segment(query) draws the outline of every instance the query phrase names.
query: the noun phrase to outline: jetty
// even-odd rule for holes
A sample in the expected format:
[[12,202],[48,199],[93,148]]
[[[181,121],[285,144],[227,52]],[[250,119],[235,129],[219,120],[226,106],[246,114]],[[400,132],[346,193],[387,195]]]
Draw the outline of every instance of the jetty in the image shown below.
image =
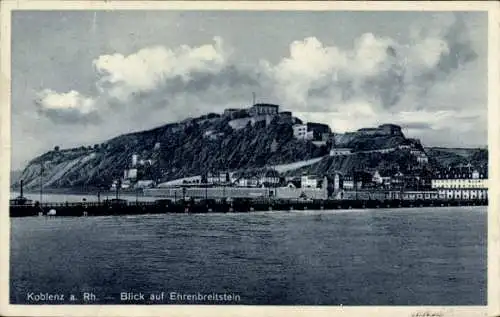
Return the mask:
[[205,200],[181,200],[159,199],[155,201],[142,202],[117,199],[112,199],[99,202],[53,203],[15,204],[10,206],[10,217],[51,216],[70,216],[74,217],[89,216],[134,215],[174,213],[243,213],[263,211],[324,210],[396,208],[442,207],[457,206],[488,206],[488,200],[466,200],[444,199],[420,200],[337,200],[332,199],[322,200],[306,200],[266,199],[235,199],[230,201],[209,199]]

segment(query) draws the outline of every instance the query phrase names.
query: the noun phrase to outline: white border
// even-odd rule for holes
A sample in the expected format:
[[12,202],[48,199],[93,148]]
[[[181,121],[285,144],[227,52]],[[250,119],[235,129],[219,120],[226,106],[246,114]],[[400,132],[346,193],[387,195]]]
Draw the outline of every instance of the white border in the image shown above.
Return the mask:
[[487,299],[489,316],[496,316],[500,315],[500,215],[499,207],[500,195],[500,126],[498,123],[500,120],[500,95],[498,92],[500,88],[500,68],[499,64],[500,50],[500,38],[499,34],[500,22],[500,6],[497,5],[496,10],[489,10],[489,17],[488,40],[488,108],[489,116],[488,120],[489,174],[489,187],[488,230],[488,278],[487,283],[488,295]]
[[[2,206],[0,214],[0,315],[5,316],[160,316],[190,316],[194,315],[209,316],[277,316],[303,316],[312,314],[320,316],[411,316],[416,313],[423,312],[441,313],[441,316],[491,316],[500,315],[500,287],[498,283],[500,275],[500,266],[499,237],[500,219],[498,211],[500,175],[500,127],[497,123],[500,118],[499,102],[500,76],[498,59],[500,50],[499,25],[499,5],[493,1],[461,2],[448,1],[444,2],[329,2],[277,1],[273,2],[255,1],[236,2],[222,1],[179,2],[91,1],[25,1],[1,0],[0,5],[0,40],[2,47],[0,58],[0,184],[0,205]],[[145,306],[117,305],[96,306],[84,305],[49,306],[9,305],[9,264],[9,246],[10,222],[8,210],[10,166],[10,79],[11,10],[87,10],[136,10],[141,9],[170,10],[174,9],[191,10],[297,10],[404,11],[489,11],[488,86],[488,112],[489,170],[490,180],[488,218],[488,308],[477,306],[452,307],[438,306],[365,306],[355,307],[323,306],[214,306],[168,305]]]

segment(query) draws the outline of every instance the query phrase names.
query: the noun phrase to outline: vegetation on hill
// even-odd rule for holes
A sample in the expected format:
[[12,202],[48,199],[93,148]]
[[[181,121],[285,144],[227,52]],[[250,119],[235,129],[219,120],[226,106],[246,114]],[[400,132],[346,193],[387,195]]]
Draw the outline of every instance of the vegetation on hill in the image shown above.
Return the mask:
[[368,171],[372,171],[377,170],[382,173],[395,173],[398,171],[407,172],[416,169],[419,165],[414,156],[407,151],[396,151],[389,153],[360,153],[355,155],[326,157],[319,162],[315,164],[292,171],[287,174],[292,175],[308,174],[325,175],[331,175],[337,172],[344,174],[348,174],[353,171],[359,171],[363,170]]
[[[318,146],[309,141],[298,140],[293,137],[292,122],[276,117],[268,126],[262,121],[239,130],[234,130],[228,125],[229,119],[214,113],[198,118],[185,120],[180,123],[168,124],[154,129],[118,136],[104,143],[70,149],[61,149],[57,146],[51,151],[33,159],[24,170],[19,178],[24,180],[27,189],[39,187],[41,179],[45,188],[81,188],[109,187],[112,181],[121,177],[125,169],[130,168],[132,155],[137,153],[142,164],[138,171],[139,178],[164,181],[212,172],[266,167],[279,164],[291,163],[318,157],[325,157],[319,162],[288,173],[293,174],[307,172],[324,174],[339,171],[347,172],[356,169],[375,168],[391,170],[398,169],[407,169],[416,164],[412,156],[402,151],[385,154],[376,153],[360,154],[344,157],[328,157],[328,145]],[[409,141],[402,134],[393,136],[366,136],[350,137],[348,146],[357,151],[369,150],[394,147]],[[468,161],[487,162],[487,151],[476,151],[467,156],[437,149],[429,149],[430,162],[437,167],[456,164]],[[20,186],[15,182],[14,187]]]
[[397,146],[405,142],[406,138],[402,135],[396,135],[392,136],[358,136],[349,142],[344,145],[345,147],[354,149],[352,151],[367,151],[386,148],[392,148]]
[[487,167],[488,161],[488,150],[479,148],[466,149],[454,148],[427,148],[426,151],[429,156],[429,164],[435,168],[440,168],[455,167],[469,163],[475,166],[485,168],[483,167]]
[[[233,131],[225,118],[214,117],[210,118],[195,119],[179,124],[171,124],[150,130],[119,136],[97,146],[76,148],[64,150],[54,149],[32,160],[25,169],[22,176],[27,188],[39,186],[41,172],[44,186],[56,188],[67,187],[89,187],[108,186],[115,179],[120,177],[125,169],[130,167],[132,154],[138,154],[141,159],[150,160],[152,164],[146,164],[139,172],[140,178],[164,181],[177,178],[201,174],[210,171],[231,170],[260,167],[277,164],[288,163],[326,155],[328,151],[326,146],[317,147],[311,141],[299,141],[294,138],[291,124],[277,119],[267,126],[263,122],[248,126],[241,130]],[[206,131],[211,131],[216,137],[207,137]]]

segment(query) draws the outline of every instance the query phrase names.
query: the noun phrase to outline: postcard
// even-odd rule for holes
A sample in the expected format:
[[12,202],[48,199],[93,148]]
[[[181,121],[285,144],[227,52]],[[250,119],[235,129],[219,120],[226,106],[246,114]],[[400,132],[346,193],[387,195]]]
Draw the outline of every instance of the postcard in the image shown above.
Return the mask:
[[490,316],[499,315],[498,187],[499,181],[498,26],[499,6],[488,2],[254,2],[2,1],[2,112],[2,215],[2,315],[53,316],[108,315],[119,316],[253,315],[424,316]]

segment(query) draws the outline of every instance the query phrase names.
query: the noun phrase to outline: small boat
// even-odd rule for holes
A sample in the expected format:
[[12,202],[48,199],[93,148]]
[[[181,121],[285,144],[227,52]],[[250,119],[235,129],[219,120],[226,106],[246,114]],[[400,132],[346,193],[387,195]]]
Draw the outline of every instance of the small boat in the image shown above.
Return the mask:
[[23,196],[23,180],[21,180],[20,183],[20,195],[17,197],[13,199],[10,199],[10,205],[13,206],[32,205],[33,203],[33,201]]

